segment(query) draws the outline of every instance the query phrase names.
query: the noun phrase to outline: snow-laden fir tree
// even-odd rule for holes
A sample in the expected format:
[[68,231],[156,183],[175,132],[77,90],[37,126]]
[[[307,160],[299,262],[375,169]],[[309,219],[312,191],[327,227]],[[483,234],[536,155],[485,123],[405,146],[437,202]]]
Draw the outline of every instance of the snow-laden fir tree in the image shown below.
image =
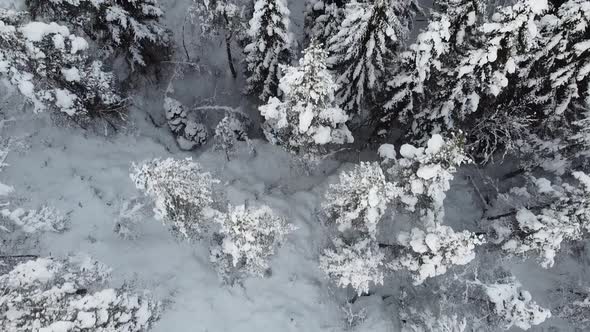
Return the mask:
[[225,47],[228,65],[233,77],[237,78],[237,72],[233,64],[232,43],[235,39],[241,40],[246,37],[244,31],[246,28],[245,19],[245,9],[240,0],[194,0],[193,6],[191,6],[190,15],[199,23],[201,31],[201,35],[207,38],[216,38],[222,36],[225,42]]
[[87,257],[73,256],[66,259],[39,258],[18,264],[8,273],[0,276],[0,330],[5,331],[89,331],[104,332],[121,331],[138,332],[147,331],[158,318],[161,310],[159,302],[154,301],[148,293],[135,293],[126,287],[118,288],[109,288],[105,286],[109,279],[110,271],[106,266]]
[[314,42],[319,44],[326,45],[331,37],[337,34],[341,23],[344,19],[344,7],[348,0],[307,0],[305,10],[304,31],[306,40],[309,42]]
[[16,86],[25,99],[33,105],[36,113],[47,109],[54,109],[70,115],[98,115],[118,110],[122,105],[122,100],[115,87],[113,75],[102,70],[102,63],[97,60],[92,61],[88,53],[88,44],[86,40],[71,33],[68,28],[54,22],[48,23],[34,21],[26,22],[26,14],[0,9],[0,76]]
[[278,94],[278,86],[281,75],[280,65],[288,65],[291,60],[291,38],[289,30],[290,20],[290,13],[285,0],[256,0],[253,16],[249,23],[248,35],[250,43],[244,48],[245,56],[247,84],[246,91],[258,97],[260,101],[265,102],[271,97]]
[[489,161],[496,155],[508,152],[525,154],[526,167],[549,166],[548,170],[554,171],[549,164],[562,163],[575,156],[576,147],[585,140],[572,141],[578,123],[582,123],[586,117],[584,109],[588,99],[587,38],[589,11],[584,1],[564,1],[554,2],[522,0],[496,9],[488,21],[481,1],[439,1],[441,13],[435,13],[429,27],[419,35],[416,42],[402,58],[389,85],[388,101],[385,105],[386,114],[379,119],[386,123],[399,115],[402,121],[412,124],[409,136],[424,141],[431,133],[454,129],[464,129],[469,143],[470,151],[478,161]]
[[316,159],[328,151],[327,146],[337,144],[352,143],[353,138],[345,123],[348,119],[348,115],[336,104],[334,94],[336,87],[331,75],[326,66],[327,52],[319,45],[314,43],[304,51],[304,55],[298,67],[288,66],[280,82],[279,87],[282,93],[282,101],[275,97],[270,98],[269,102],[259,108],[266,121],[263,127],[265,135],[270,142],[281,146],[290,152],[301,156],[307,159]]
[[136,66],[143,66],[165,58],[169,45],[169,38],[165,28],[159,22],[164,13],[155,0],[107,0],[103,1],[83,0],[57,0],[53,1],[33,0],[27,0],[28,7],[35,18],[49,18],[66,22],[75,28],[83,31],[87,36],[98,44],[98,49],[107,56],[123,54],[132,68]]
[[387,0],[378,0],[370,2],[358,2],[354,1],[346,5],[345,17],[340,26],[338,33],[330,38],[327,46],[330,53],[329,62],[330,66],[337,74],[336,82],[340,86],[337,95],[341,107],[347,111],[358,113],[382,90],[387,66],[396,56],[396,52],[406,37],[414,14],[418,7],[416,2],[412,0],[397,1]]
[[213,187],[218,181],[209,173],[204,171],[199,164],[189,159],[177,160],[169,158],[167,159],[155,159],[139,165],[133,164],[130,176],[136,187],[150,197],[154,202],[154,212],[156,217],[171,227],[172,231],[188,239],[198,239],[204,236],[209,226],[205,219],[216,213],[212,207],[214,203],[213,192]]
[[269,260],[283,244],[287,235],[295,229],[292,225],[287,223],[286,219],[275,214],[273,210],[267,206],[247,207],[243,204],[238,206],[230,206],[227,213],[220,213],[213,220],[220,227],[213,236],[210,252],[210,260],[217,268],[220,275],[224,280],[229,281],[245,276],[263,276],[269,273]]

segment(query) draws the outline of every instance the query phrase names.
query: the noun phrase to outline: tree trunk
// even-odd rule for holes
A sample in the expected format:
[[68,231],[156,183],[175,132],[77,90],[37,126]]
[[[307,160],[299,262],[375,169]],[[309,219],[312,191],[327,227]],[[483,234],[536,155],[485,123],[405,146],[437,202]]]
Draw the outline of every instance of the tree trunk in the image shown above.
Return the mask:
[[231,36],[230,34],[226,34],[226,39],[225,37],[226,45],[226,50],[228,62],[229,67],[233,78],[236,79],[237,77],[237,73],[234,67],[233,60],[233,58],[231,50]]

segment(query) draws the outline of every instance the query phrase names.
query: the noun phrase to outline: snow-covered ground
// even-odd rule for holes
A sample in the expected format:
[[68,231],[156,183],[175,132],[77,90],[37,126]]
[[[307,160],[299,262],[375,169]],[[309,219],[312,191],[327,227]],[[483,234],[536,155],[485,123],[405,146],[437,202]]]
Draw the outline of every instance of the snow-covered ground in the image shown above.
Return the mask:
[[[7,120],[0,129],[0,141],[11,138],[9,153],[4,162],[9,165],[0,171],[0,191],[8,194],[0,197],[0,203],[10,202],[6,209],[38,209],[44,206],[54,207],[68,217],[69,229],[64,232],[35,232],[18,253],[61,258],[73,254],[85,253],[113,268],[113,288],[129,282],[137,289],[148,289],[165,307],[153,331],[206,331],[210,332],[233,331],[343,331],[349,329],[344,304],[354,293],[336,287],[318,268],[318,256],[328,243],[329,236],[318,215],[321,200],[328,184],[337,180],[337,172],[351,165],[332,159],[309,175],[283,150],[258,139],[254,139],[255,155],[244,145],[240,146],[237,157],[228,162],[224,153],[207,148],[188,153],[179,150],[165,123],[162,107],[165,82],[158,84],[145,83],[133,92],[135,106],[131,108],[127,128],[106,136],[52,119],[49,114],[37,114],[18,108],[7,109],[4,105],[13,105],[14,100],[0,100],[0,120]],[[227,285],[222,282],[210,262],[207,243],[190,243],[178,240],[148,210],[134,227],[134,238],[123,238],[115,232],[115,224],[125,203],[135,200],[146,202],[129,177],[130,164],[156,158],[192,158],[221,180],[230,203],[242,205],[245,201],[265,203],[297,227],[271,261],[272,274],[265,278],[246,278],[242,284]],[[184,20],[190,2],[185,0],[162,1],[166,11],[166,23],[173,32],[178,45],[182,44],[183,23],[189,53],[210,62],[206,65],[220,70],[216,75],[188,71],[174,83],[176,98],[188,105],[197,101],[242,107],[248,112],[255,114],[247,99],[240,94],[241,77],[234,81],[230,79],[222,45],[197,45],[196,28]],[[372,295],[358,299],[351,310],[366,309],[367,318],[354,327],[354,331],[399,331],[396,309],[396,280],[389,280]],[[476,224],[482,216],[482,206],[465,170],[457,175],[445,201],[445,215],[449,225],[460,229],[477,230]],[[571,262],[564,260],[548,273],[531,262],[505,264],[531,292],[539,304],[546,305],[550,300],[544,291]],[[303,0],[291,0],[292,21],[299,35],[303,24]],[[0,0],[0,7],[18,8],[19,0]],[[166,64],[163,72],[168,75],[174,64]],[[559,322],[549,319],[541,330]],[[182,61],[195,59],[184,59],[180,51],[174,60]],[[569,272],[582,279],[585,271],[573,272]]]

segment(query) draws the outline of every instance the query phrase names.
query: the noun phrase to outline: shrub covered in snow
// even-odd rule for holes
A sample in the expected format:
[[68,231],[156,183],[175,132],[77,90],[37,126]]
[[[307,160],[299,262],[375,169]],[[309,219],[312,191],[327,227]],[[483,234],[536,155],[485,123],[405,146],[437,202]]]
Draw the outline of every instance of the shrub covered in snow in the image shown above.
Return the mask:
[[245,275],[263,276],[269,271],[269,260],[284,242],[286,235],[293,231],[294,227],[283,218],[275,214],[268,206],[251,207],[241,206],[230,206],[228,212],[218,214],[214,221],[218,224],[219,228],[213,238],[210,259],[216,265],[221,276],[227,281]]
[[385,255],[379,248],[376,242],[369,239],[363,239],[357,242],[350,244],[345,243],[342,239],[338,238],[333,241],[334,248],[325,250],[320,257],[320,269],[341,287],[345,288],[350,286],[360,295],[364,293],[368,293],[371,285],[383,284],[384,276],[384,261]]
[[136,198],[129,200],[125,200],[120,203],[119,211],[114,223],[113,231],[119,236],[124,239],[135,239],[138,235],[138,226],[146,217],[148,215],[146,210],[149,205]]
[[113,74],[102,71],[102,64],[99,60],[92,61],[87,52],[88,43],[82,38],[70,33],[68,28],[53,22],[49,24],[35,21],[27,22],[25,14],[0,9],[0,78],[5,78],[17,87],[20,93],[33,105],[36,112],[52,108],[70,115],[81,114],[97,114],[116,110],[122,106],[122,100],[115,88]]
[[68,218],[55,208],[48,206],[44,206],[38,210],[26,210],[19,208],[12,210],[7,209],[7,208],[0,210],[0,216],[9,220],[24,231],[25,233],[44,232],[64,232],[69,226],[69,222]]
[[318,44],[313,44],[306,49],[298,67],[288,67],[280,81],[279,87],[282,92],[284,102],[275,97],[271,98],[268,103],[259,108],[261,113],[265,118],[264,131],[265,135],[270,142],[282,146],[290,152],[303,156],[309,159],[314,159],[327,152],[326,145],[331,144],[341,144],[353,142],[353,138],[345,123],[348,119],[348,115],[335,104],[334,91],[336,87],[329,72],[326,67],[327,52]]
[[389,266],[395,270],[404,269],[411,271],[415,284],[420,284],[428,278],[438,276],[446,273],[449,268],[455,265],[466,265],[475,258],[475,246],[485,243],[483,236],[479,236],[467,231],[457,232],[447,226],[442,225],[438,226],[430,227],[424,231],[415,227],[410,233],[403,232],[399,234],[398,239],[399,243],[405,248],[401,253]]
[[456,314],[452,316],[442,315],[435,315],[430,310],[418,309],[412,307],[399,313],[402,321],[402,328],[401,332],[462,332],[467,331],[467,322],[465,318],[459,319]]
[[213,186],[220,181],[213,178],[211,174],[203,171],[200,165],[190,159],[179,160],[169,159],[155,159],[139,165],[133,164],[130,176],[136,187],[142,191],[154,201],[155,206],[154,210],[156,217],[172,227],[172,231],[180,233],[183,237],[191,239],[201,237],[207,228],[205,218],[211,211],[211,207],[214,203],[213,196]]
[[88,37],[99,44],[99,49],[109,56],[115,54],[124,54],[131,66],[145,66],[151,62],[162,59],[162,55],[167,54],[166,50],[169,45],[168,36],[166,30],[159,22],[164,13],[159,6],[156,0],[107,0],[103,1],[83,0],[56,0],[52,1],[34,0],[26,0],[33,17],[48,17],[52,19],[67,22],[77,29],[81,29]]
[[169,127],[176,137],[177,142],[180,148],[184,150],[191,150],[194,148],[205,144],[209,136],[209,133],[206,126],[195,119],[190,117],[188,111],[185,106],[176,99],[166,96],[164,99],[164,108],[165,114]]
[[41,332],[62,331],[92,331],[101,332],[124,331],[134,332],[147,331],[159,316],[160,304],[152,300],[148,294],[135,294],[124,288],[103,288],[111,273],[104,265],[89,258],[71,257],[65,260],[57,260],[49,258],[40,258],[22,263],[16,266],[8,273],[0,276],[0,328],[4,331],[37,331]]

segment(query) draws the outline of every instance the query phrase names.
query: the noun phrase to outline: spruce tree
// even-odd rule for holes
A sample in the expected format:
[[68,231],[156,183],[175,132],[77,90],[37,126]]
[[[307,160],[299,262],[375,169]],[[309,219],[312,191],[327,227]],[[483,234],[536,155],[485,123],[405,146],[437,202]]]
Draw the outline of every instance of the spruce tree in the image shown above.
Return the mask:
[[247,82],[246,92],[257,96],[261,101],[266,102],[269,97],[278,95],[278,84],[281,76],[280,65],[289,64],[291,57],[291,37],[289,33],[289,11],[285,0],[256,0],[253,16],[249,23],[248,34],[251,42],[245,47],[246,59],[245,57]]

